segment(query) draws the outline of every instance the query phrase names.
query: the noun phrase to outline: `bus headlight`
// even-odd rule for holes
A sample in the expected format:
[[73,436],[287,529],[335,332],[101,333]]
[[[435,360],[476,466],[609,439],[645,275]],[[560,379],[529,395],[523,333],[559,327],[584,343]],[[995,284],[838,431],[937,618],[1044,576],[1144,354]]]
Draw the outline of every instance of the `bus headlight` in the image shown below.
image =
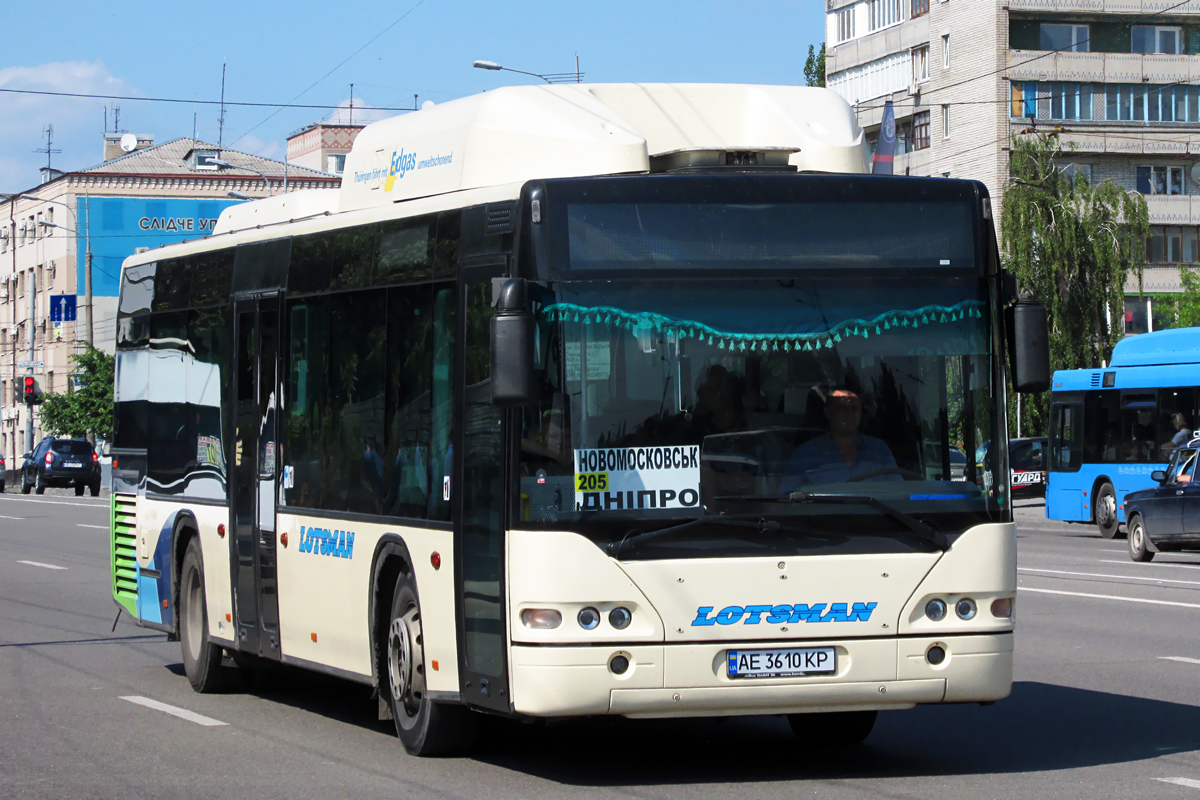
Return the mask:
[[933,599],[926,604],[925,611],[926,616],[932,621],[937,622],[945,618],[947,611],[947,605],[942,599]]
[[621,631],[630,625],[632,618],[631,612],[627,608],[621,607],[617,607],[612,610],[609,615],[609,621],[613,628]]
[[955,606],[955,610],[958,617],[964,621],[974,618],[977,612],[977,607],[975,602],[970,598],[963,598],[958,600]]
[[600,619],[600,614],[598,610],[592,607],[585,607],[579,613],[577,618],[580,626],[586,630],[590,630],[594,629],[599,625]]
[[562,614],[556,609],[524,609],[521,613],[521,619],[524,626],[533,629],[553,629],[559,627],[562,621]]

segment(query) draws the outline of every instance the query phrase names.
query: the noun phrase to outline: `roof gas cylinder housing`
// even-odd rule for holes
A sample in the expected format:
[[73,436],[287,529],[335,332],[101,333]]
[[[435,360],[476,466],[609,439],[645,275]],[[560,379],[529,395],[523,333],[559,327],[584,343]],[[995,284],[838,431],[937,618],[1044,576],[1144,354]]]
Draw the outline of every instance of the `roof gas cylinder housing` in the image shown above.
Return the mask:
[[507,87],[449,102],[371,124],[361,132],[347,158],[337,211],[346,212],[452,192],[511,184],[517,188],[527,180],[727,167],[858,173],[869,171],[861,132],[850,106],[834,92],[820,88],[707,84],[578,84]]

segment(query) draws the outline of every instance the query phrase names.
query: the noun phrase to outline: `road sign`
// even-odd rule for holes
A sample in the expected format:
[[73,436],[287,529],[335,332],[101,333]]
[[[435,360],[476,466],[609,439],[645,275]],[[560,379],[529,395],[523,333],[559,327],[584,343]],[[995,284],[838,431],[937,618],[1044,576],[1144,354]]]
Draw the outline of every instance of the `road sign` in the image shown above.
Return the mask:
[[45,366],[45,362],[40,360],[34,361],[25,360],[17,362],[17,369],[43,369]]
[[52,322],[76,321],[76,307],[77,299],[76,295],[70,294],[65,295],[52,295],[50,298],[50,318]]

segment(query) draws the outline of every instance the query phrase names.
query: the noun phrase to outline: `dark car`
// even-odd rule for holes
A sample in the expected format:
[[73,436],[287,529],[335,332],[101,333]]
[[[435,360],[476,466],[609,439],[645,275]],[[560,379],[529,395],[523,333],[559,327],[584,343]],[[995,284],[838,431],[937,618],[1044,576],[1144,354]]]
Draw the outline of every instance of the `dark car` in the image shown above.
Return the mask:
[[84,439],[62,439],[47,437],[40,442],[32,453],[23,454],[24,462],[21,469],[21,492],[27,494],[32,490],[42,495],[47,487],[63,487],[74,486],[76,496],[83,495],[85,487],[91,490],[91,496],[99,496],[101,480],[101,469],[98,457],[92,445]]
[[[1010,484],[1013,498],[1044,497],[1046,488],[1048,456],[1048,440],[1045,436],[1010,439],[1009,446]],[[991,475],[987,458],[988,443],[984,443],[976,451],[977,469],[986,490],[991,488]]]
[[1126,494],[1124,504],[1128,535],[1127,540],[1131,559],[1140,562],[1150,561],[1156,552],[1184,550],[1200,550],[1200,476],[1196,476],[1200,439],[1194,439],[1186,445],[1175,450],[1166,471],[1156,470],[1150,476],[1160,485]]
[[4,456],[0,453],[0,493],[4,492],[6,485],[6,465]]

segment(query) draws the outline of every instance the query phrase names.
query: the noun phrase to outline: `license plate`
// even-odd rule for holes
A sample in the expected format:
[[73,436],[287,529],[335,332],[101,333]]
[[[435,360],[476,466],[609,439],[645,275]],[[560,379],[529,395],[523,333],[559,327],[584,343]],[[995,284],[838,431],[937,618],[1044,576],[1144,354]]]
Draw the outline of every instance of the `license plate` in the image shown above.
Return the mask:
[[836,672],[835,648],[831,647],[812,648],[763,649],[749,650],[732,650],[728,652],[728,674],[730,678],[764,678],[800,676]]
[[83,465],[79,462],[65,462],[63,466],[70,468],[79,468]]

